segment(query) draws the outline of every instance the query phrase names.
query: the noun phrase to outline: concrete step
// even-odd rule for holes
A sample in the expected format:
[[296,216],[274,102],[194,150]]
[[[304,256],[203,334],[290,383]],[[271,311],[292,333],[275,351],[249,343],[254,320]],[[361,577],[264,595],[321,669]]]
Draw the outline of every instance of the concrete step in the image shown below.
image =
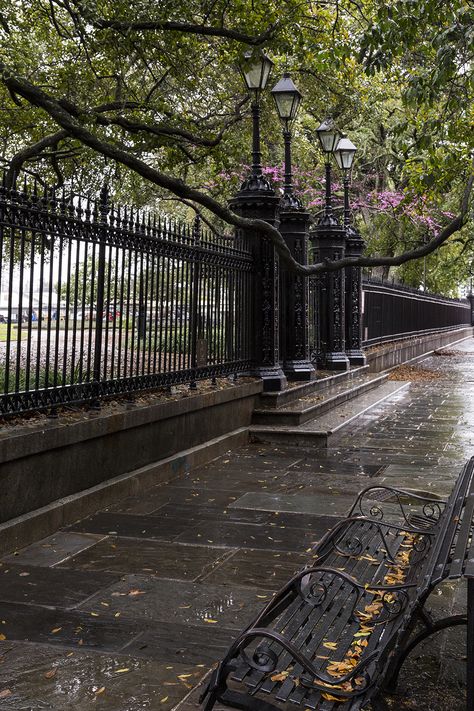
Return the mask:
[[251,425],[250,430],[250,436],[252,442],[275,443],[282,445],[316,447],[327,447],[330,437],[355,419],[389,398],[405,390],[410,384],[409,382],[391,381],[384,379],[378,386],[336,406],[329,411],[303,423],[296,427],[286,425]]
[[253,412],[252,424],[259,425],[291,425],[296,427],[325,413],[341,404],[361,395],[370,390],[377,387],[387,379],[387,374],[371,374],[364,372],[349,380],[339,381],[322,391],[309,393],[282,407],[276,408],[258,408]]
[[259,401],[262,409],[271,409],[283,407],[309,395],[349,381],[354,381],[362,374],[368,372],[368,366],[354,367],[347,371],[336,373],[332,371],[326,371],[320,370],[316,371],[316,379],[312,381],[302,383],[294,382],[289,382],[288,387],[282,391],[261,393]]

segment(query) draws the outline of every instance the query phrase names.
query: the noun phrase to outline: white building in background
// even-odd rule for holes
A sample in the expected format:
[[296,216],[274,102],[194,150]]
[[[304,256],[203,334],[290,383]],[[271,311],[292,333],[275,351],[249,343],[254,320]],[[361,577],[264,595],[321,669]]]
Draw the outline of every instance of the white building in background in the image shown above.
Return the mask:
[[[10,294],[10,276],[8,272],[3,271],[0,286],[0,315],[6,319],[10,312],[12,320],[17,321],[20,309],[20,301],[21,303],[21,310],[24,319],[29,319],[30,285],[29,274],[24,275],[20,300],[20,268],[15,265],[12,276],[12,286]],[[55,312],[57,305],[57,294],[53,284],[50,297],[50,282],[46,278],[42,285],[42,292],[40,293],[40,285],[39,280],[33,284],[32,297],[33,319],[38,319],[40,308],[44,318],[47,317],[50,301],[51,299],[51,313]]]

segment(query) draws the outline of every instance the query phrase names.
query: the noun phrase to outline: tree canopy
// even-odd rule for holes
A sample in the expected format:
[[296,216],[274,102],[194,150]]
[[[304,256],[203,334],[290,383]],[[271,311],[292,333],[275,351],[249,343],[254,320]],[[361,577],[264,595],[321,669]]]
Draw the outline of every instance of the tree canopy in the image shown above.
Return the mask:
[[[322,169],[313,131],[328,112],[360,148],[352,182],[360,229],[368,242],[367,255],[356,262],[368,266],[399,266],[399,277],[417,286],[421,280],[421,257],[429,254],[428,287],[448,292],[467,275],[474,253],[469,201],[472,188],[474,9],[472,3],[456,0],[441,4],[433,0],[398,0],[380,4],[371,0],[267,0],[206,0],[118,1],[110,4],[100,0],[0,0],[0,139],[9,182],[22,170],[33,171],[47,182],[61,185],[73,179],[77,190],[96,192],[107,177],[117,198],[179,212],[195,209],[216,226],[252,226],[272,239],[282,258],[293,268],[305,273],[340,267],[355,260],[302,267],[291,258],[278,230],[260,221],[246,221],[229,210],[226,203],[250,157],[250,103],[237,68],[244,49],[263,47],[275,61],[274,80],[288,70],[305,97],[294,131],[294,155],[297,183],[313,212],[319,209]],[[263,98],[264,161],[277,179],[282,159],[281,131],[268,92]]]

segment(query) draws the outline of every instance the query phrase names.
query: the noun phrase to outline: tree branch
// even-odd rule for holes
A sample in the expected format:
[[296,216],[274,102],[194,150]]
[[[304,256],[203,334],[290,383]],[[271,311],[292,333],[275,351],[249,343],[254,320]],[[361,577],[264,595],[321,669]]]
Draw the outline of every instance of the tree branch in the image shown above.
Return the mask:
[[255,36],[222,26],[217,27],[187,22],[156,20],[126,21],[115,19],[95,18],[83,5],[78,1],[73,3],[82,17],[97,29],[112,29],[120,32],[153,31],[169,31],[206,36],[221,37],[254,46],[264,45],[275,33],[278,23],[274,23],[259,35]]
[[6,188],[11,188],[15,181],[15,179],[25,162],[37,156],[42,153],[44,149],[56,146],[58,142],[68,136],[68,132],[63,129],[54,133],[44,137],[38,141],[20,150],[13,156],[9,162],[9,167],[5,175]]
[[393,257],[368,257],[354,258],[348,257],[334,261],[326,261],[311,265],[302,265],[294,259],[280,232],[264,220],[243,218],[218,202],[210,196],[187,185],[181,180],[168,175],[152,167],[132,154],[98,137],[89,130],[60,103],[41,89],[22,78],[15,77],[5,65],[0,62],[0,77],[4,84],[32,104],[46,111],[67,133],[95,151],[111,159],[128,167],[146,180],[167,190],[179,197],[199,204],[229,224],[264,235],[270,239],[281,258],[292,271],[306,275],[337,270],[347,266],[398,266],[404,263],[430,254],[462,227],[466,220],[469,209],[469,203],[474,183],[474,159],[471,164],[469,176],[462,196],[459,213],[440,233],[425,244],[414,249]]
[[124,32],[131,31],[175,31],[188,34],[194,34],[204,36],[212,36],[221,37],[237,41],[246,44],[254,46],[259,46],[267,42],[274,32],[275,26],[271,26],[264,32],[259,35],[254,36],[228,28],[222,27],[213,27],[188,23],[165,21],[156,21],[126,22],[115,20],[95,20],[93,23],[96,28],[101,29],[112,29]]

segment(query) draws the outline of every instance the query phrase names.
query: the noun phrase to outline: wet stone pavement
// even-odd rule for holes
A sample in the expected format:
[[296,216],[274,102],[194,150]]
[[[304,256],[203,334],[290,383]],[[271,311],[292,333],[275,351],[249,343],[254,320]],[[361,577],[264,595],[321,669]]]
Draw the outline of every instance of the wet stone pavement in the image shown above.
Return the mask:
[[[196,711],[198,686],[238,632],[293,573],[305,563],[312,545],[346,512],[356,492],[372,482],[414,488],[444,496],[449,494],[460,467],[474,452],[474,340],[457,345],[455,355],[431,357],[420,365],[440,373],[440,379],[418,382],[361,416],[331,441],[329,450],[308,450],[255,444],[233,451],[196,470],[95,515],[2,559],[0,572],[0,710],[51,711],[134,711],[141,709]],[[397,695],[389,698],[392,707],[422,711],[456,711],[464,708],[465,630],[459,627],[436,636],[415,651],[404,668]],[[437,614],[465,611],[465,589],[462,583],[446,583],[432,595],[430,608]]]

